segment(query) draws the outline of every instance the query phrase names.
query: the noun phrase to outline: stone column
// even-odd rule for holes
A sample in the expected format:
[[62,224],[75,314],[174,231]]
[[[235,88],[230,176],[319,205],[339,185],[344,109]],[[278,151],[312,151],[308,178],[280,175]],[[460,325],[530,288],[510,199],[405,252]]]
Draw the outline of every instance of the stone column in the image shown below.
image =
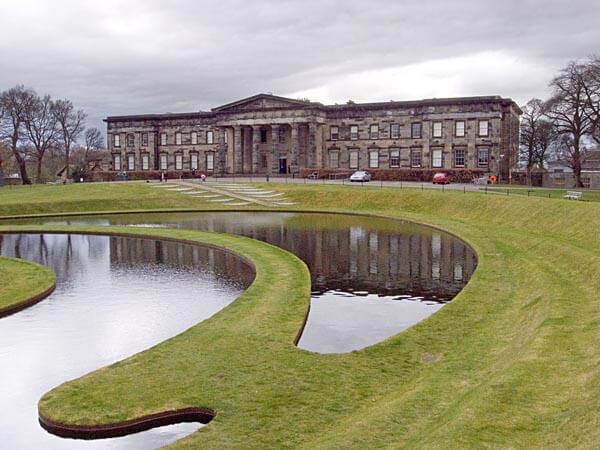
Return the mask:
[[234,173],[243,173],[243,166],[242,145],[242,130],[241,126],[235,126],[234,129]]
[[315,167],[316,147],[317,135],[316,137],[317,129],[317,124],[313,122],[308,123],[309,130],[308,143],[307,166],[311,168]]
[[217,131],[217,164],[215,172],[220,174],[224,174],[226,170],[226,156],[227,150],[225,142],[225,135],[226,129],[220,126]]
[[260,126],[254,124],[252,127],[253,136],[252,134],[252,173],[259,173],[259,155],[260,133]]
[[291,123],[291,160],[289,163],[292,169],[298,171],[298,158],[300,149],[299,134],[299,123]]
[[269,156],[267,164],[268,164],[268,173],[278,173],[279,167],[279,135],[280,125],[274,123],[271,127],[272,148]]

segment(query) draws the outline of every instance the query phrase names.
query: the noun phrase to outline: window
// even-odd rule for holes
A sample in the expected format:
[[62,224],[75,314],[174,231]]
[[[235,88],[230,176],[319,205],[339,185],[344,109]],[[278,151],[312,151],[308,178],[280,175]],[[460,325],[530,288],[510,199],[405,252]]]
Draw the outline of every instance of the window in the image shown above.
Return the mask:
[[379,166],[379,152],[377,151],[370,151],[369,154],[369,167],[372,168],[378,168]]
[[181,132],[177,132],[175,135],[175,144],[178,145],[182,145],[182,134]]
[[433,149],[432,152],[432,167],[435,168],[439,168],[443,167],[443,154],[442,149]]
[[358,169],[359,163],[359,152],[356,150],[351,150],[349,154],[349,168],[354,169]]
[[206,144],[213,144],[214,142],[214,135],[213,131],[207,131],[206,134]]
[[400,167],[400,150],[398,149],[391,149],[390,152],[390,167]]
[[374,140],[379,138],[379,128],[377,124],[374,124],[370,126],[370,138]]
[[464,137],[465,135],[465,121],[456,121],[455,124],[455,136],[458,137]]
[[260,132],[260,139],[261,143],[266,143],[267,141],[267,130],[265,129],[261,129]]
[[224,143],[227,144],[228,142],[228,134],[229,134],[227,129],[223,130],[222,131],[224,138]]
[[167,154],[163,153],[161,154],[160,155],[160,170],[167,170],[168,166],[168,159]]
[[149,154],[145,153],[143,154],[142,155],[142,170],[148,170],[149,168]]
[[483,148],[483,147],[478,149],[478,166],[481,167],[488,167],[489,161],[489,149],[487,148]]
[[148,133],[142,133],[142,146],[148,146]]
[[131,134],[127,134],[127,138],[126,143],[127,143],[127,147],[133,147],[134,145],[134,135],[130,133]]
[[338,140],[339,136],[339,128],[336,126],[331,126],[330,129],[330,139],[333,140]]
[[432,137],[435,138],[441,138],[442,136],[442,122],[438,122],[440,121],[436,122],[433,122],[432,133]]
[[485,120],[481,120],[480,122],[479,120],[479,136],[482,137],[487,137],[489,134],[489,121]]
[[192,132],[191,135],[191,144],[193,145],[197,145],[198,143],[198,133],[196,132]]
[[350,139],[353,140],[358,140],[359,134],[358,127],[357,125],[354,125],[350,126]]
[[411,167],[421,167],[422,159],[422,154],[421,150],[411,150]]
[[338,168],[339,166],[339,152],[337,151],[331,151],[329,154],[329,164],[330,168]]
[[581,177],[581,181],[582,183],[584,188],[589,189],[591,188],[591,177]]
[[114,154],[113,157],[113,169],[116,171],[120,171],[121,169],[121,155],[117,154]]
[[193,170],[197,170],[198,168],[198,153],[193,152],[193,153],[190,154],[190,168]]
[[281,128],[280,126],[278,133],[279,143],[285,143],[286,133],[286,129],[282,126]]
[[180,153],[176,153],[175,156],[175,169],[178,170],[182,170],[183,168],[183,155]]
[[421,137],[421,123],[412,123],[411,126],[411,137],[414,139],[420,139]]
[[396,139],[400,138],[400,124],[391,124],[390,127],[390,135],[391,139]]
[[461,148],[457,148],[456,150],[455,148],[455,167],[465,167],[465,149]]
[[115,134],[114,137],[114,147],[120,147],[120,136],[119,134]]
[[129,154],[127,155],[128,169],[130,171],[134,171],[135,169],[135,155],[133,154]]
[[207,153],[206,154],[206,170],[209,171],[213,171],[214,169],[214,152],[209,152]]
[[167,144],[167,134],[165,133],[161,133],[161,146],[166,146]]

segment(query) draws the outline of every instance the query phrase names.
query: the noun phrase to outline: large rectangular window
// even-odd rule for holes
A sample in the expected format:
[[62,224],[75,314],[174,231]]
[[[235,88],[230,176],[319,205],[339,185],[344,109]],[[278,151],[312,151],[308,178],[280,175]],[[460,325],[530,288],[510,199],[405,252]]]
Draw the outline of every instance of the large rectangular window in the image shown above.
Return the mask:
[[478,166],[481,167],[488,167],[489,163],[489,148],[485,147],[482,147],[478,148]]
[[455,122],[455,136],[458,137],[464,137],[466,132],[465,121],[460,120]]
[[149,154],[145,153],[143,154],[142,155],[142,170],[149,170]]
[[337,151],[330,151],[329,154],[329,167],[331,168],[335,168],[335,169],[339,167],[339,152]]
[[400,150],[398,149],[390,149],[390,157],[389,161],[390,163],[390,167],[395,168],[400,167]]
[[209,152],[207,153],[206,154],[206,170],[209,171],[213,171],[214,169],[214,152]]
[[352,169],[358,169],[359,165],[359,151],[357,150],[351,150],[349,153],[349,167]]
[[489,121],[487,120],[480,120],[479,123],[479,136],[481,137],[485,137],[489,136]]
[[183,168],[183,157],[182,153],[176,153],[175,156],[175,169],[178,170],[182,170]]
[[265,129],[261,129],[260,132],[260,139],[261,143],[267,143],[268,138],[267,134],[267,130]]
[[167,144],[167,133],[161,133],[161,146],[166,146]]
[[130,133],[128,134],[127,135],[127,147],[133,147],[134,145],[134,134]]
[[207,131],[206,134],[206,144],[213,144],[214,142],[214,135],[213,131]]
[[432,137],[435,138],[442,138],[443,130],[443,124],[441,121],[437,121],[432,123]]
[[191,135],[191,144],[193,145],[197,145],[198,143],[198,133],[196,132],[192,132]]
[[375,139],[379,139],[379,126],[376,124],[374,124],[370,126],[370,139],[377,140]]
[[121,169],[121,155],[119,154],[114,154],[113,157],[113,169],[116,171],[120,171]]
[[148,133],[142,133],[142,146],[146,147],[147,145],[148,147]]
[[160,155],[160,170],[167,170],[168,168],[168,158],[167,154],[163,153],[161,154]]
[[114,147],[120,147],[120,135],[115,133],[113,143],[114,143]]
[[420,139],[421,137],[421,123],[412,123],[411,126],[411,137],[414,139]]
[[443,165],[443,154],[442,149],[433,149],[432,152],[432,167],[435,168],[441,168]]
[[351,125],[350,128],[350,139],[353,140],[358,140],[359,136],[358,126],[356,125]]
[[191,170],[197,170],[198,168],[198,153],[194,152],[192,153],[190,153],[190,166]]
[[418,168],[422,166],[422,154],[421,150],[411,150],[411,167]]
[[456,148],[454,152],[455,167],[465,167],[466,163],[466,153],[464,148]]
[[338,140],[339,136],[339,130],[338,126],[331,126],[330,129],[330,138],[333,142],[334,141]]
[[375,150],[371,150],[373,151],[369,151],[369,167],[372,168],[378,168],[379,166],[379,152]]
[[396,139],[400,138],[400,124],[395,123],[390,125],[390,135],[391,139]]
[[133,154],[128,154],[127,156],[128,166],[128,170],[130,171],[134,171],[135,169],[135,155]]
[[175,135],[175,144],[178,145],[182,145],[182,134],[181,132],[177,132]]

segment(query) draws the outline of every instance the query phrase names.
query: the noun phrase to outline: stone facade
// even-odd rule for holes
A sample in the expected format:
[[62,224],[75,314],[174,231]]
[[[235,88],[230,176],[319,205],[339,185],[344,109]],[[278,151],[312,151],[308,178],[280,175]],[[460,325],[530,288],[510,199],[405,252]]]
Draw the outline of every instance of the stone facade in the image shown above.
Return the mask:
[[261,94],[218,107],[208,112],[115,116],[106,118],[108,149],[112,153],[112,170],[182,170],[224,174],[274,174],[297,173],[302,169],[351,171],[359,169],[370,170],[476,169],[507,179],[510,167],[515,167],[518,157],[519,121],[520,109],[512,100],[495,96],[395,102],[331,105]]

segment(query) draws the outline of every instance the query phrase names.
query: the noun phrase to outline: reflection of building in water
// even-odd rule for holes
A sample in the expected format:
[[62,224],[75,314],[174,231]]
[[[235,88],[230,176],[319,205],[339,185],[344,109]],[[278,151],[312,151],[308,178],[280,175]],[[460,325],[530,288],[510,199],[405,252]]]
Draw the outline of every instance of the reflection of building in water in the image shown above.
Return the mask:
[[204,246],[178,243],[169,241],[123,237],[110,237],[110,259],[113,266],[123,264],[127,265],[157,263],[175,267],[197,268],[214,275],[219,278],[229,280],[242,287],[248,286],[252,281],[254,277],[252,268],[239,257],[231,253],[221,250]]

